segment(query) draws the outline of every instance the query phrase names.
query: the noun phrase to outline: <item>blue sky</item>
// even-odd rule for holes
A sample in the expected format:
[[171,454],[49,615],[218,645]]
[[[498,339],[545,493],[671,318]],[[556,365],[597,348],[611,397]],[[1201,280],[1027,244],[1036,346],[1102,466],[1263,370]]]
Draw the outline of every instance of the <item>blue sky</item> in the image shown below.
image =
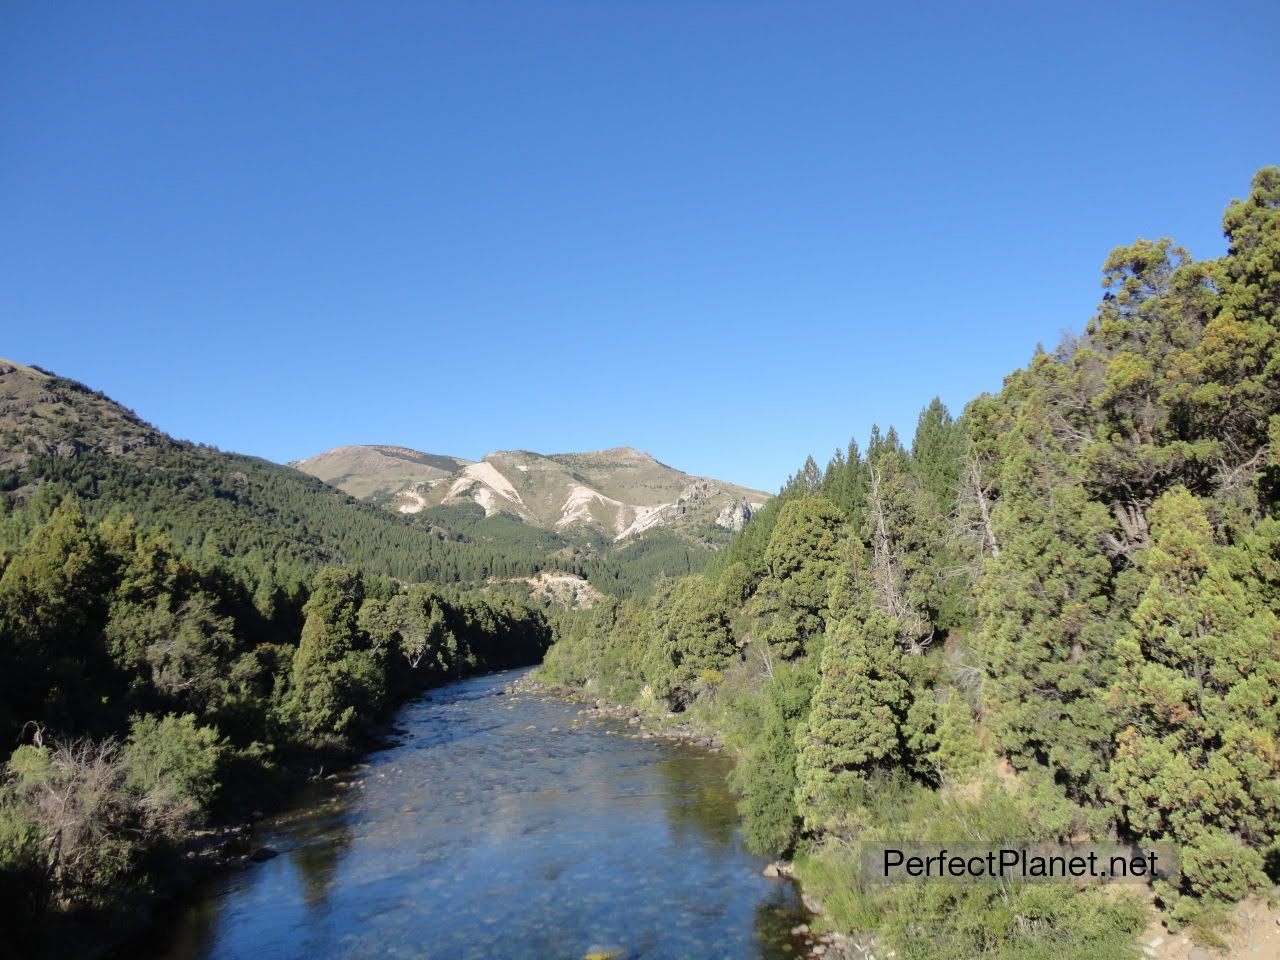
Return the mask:
[[0,5],[0,356],[41,365],[100,388],[172,434],[284,461],[344,443],[383,442],[474,458],[494,449],[579,450],[631,444],[683,469],[773,489],[812,451],[821,458],[877,421],[911,431],[918,409],[936,393],[955,410],[1092,313],[1106,251],[1137,237],[1173,236],[1200,257],[1221,253],[1220,211],[1261,165],[1280,162],[1280,6],[1274,3],[900,4],[699,2],[339,3],[11,3]]

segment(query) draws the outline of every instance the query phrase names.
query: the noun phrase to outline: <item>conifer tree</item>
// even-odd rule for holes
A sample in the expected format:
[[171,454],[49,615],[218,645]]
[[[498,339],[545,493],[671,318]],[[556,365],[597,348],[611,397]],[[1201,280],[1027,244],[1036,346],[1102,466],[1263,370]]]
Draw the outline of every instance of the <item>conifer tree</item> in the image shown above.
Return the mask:
[[821,497],[806,497],[790,501],[782,508],[765,553],[767,574],[758,586],[749,608],[756,626],[755,635],[769,644],[784,657],[791,658],[806,652],[807,645],[824,630],[832,580],[837,570],[843,517],[834,505]]
[[1260,848],[1280,829],[1280,713],[1280,619],[1257,600],[1262,592],[1251,578],[1239,579],[1239,551],[1216,547],[1203,505],[1185,488],[1178,487],[1158,499],[1151,512],[1152,545],[1138,561],[1150,581],[1132,618],[1133,628],[1117,647],[1123,668],[1111,695],[1121,729],[1110,776],[1117,807],[1127,828],[1147,838],[1173,840],[1182,846],[1183,892],[1237,899],[1263,880]]
[[870,483],[861,539],[869,545],[872,590],[868,601],[895,623],[903,649],[913,654],[921,654],[934,637],[943,586],[939,558],[945,539],[945,528],[936,503],[922,490],[912,470],[911,462],[891,428],[883,441],[873,440],[868,457]]
[[911,450],[911,459],[914,472],[924,492],[934,499],[938,513],[949,514],[955,505],[959,483],[963,445],[963,432],[939,398],[935,397],[920,413]]
[[377,705],[382,688],[381,660],[370,648],[367,636],[359,625],[359,609],[364,597],[364,584],[360,575],[341,568],[326,568],[317,574],[310,597],[304,609],[305,621],[293,664],[290,694],[289,711],[301,731],[310,736],[341,736],[353,730],[361,716]]
[[68,498],[53,510],[49,520],[36,529],[29,543],[10,560],[0,576],[0,662],[6,666],[0,672],[0,728],[6,734],[16,733],[16,726],[34,719],[66,730],[83,731],[101,720],[101,704],[117,683],[98,629],[107,607],[114,565],[95,530],[90,528],[77,504]]
[[810,707],[816,675],[810,659],[795,663],[780,663],[764,693],[759,717],[755,717],[753,734],[735,770],[733,781],[740,794],[739,806],[749,848],[764,855],[787,855],[799,837],[800,817],[796,803],[797,769],[797,730],[803,726]]
[[976,771],[981,763],[982,753],[975,722],[969,705],[959,691],[951,690],[938,715],[937,746],[930,760],[939,779],[943,782],[961,781]]
[[1280,166],[1263,167],[1253,178],[1251,194],[1244,200],[1231,203],[1223,217],[1223,229],[1230,246],[1227,255],[1217,262],[1213,278],[1220,291],[1219,311],[1210,322],[1195,354],[1204,367],[1205,383],[1196,391],[1196,399],[1206,407],[1205,415],[1224,436],[1226,453],[1241,463],[1249,463],[1255,453],[1267,440],[1269,432],[1280,437],[1280,329]]
[[832,502],[844,515],[853,530],[860,529],[863,522],[869,486],[869,478],[867,464],[860,451],[856,440],[851,439],[846,451],[834,457],[824,476],[821,495]]
[[899,627],[882,611],[866,610],[848,615],[834,627],[824,647],[820,675],[806,722],[798,734],[797,805],[808,830],[832,826],[841,809],[856,810],[858,791],[871,775],[901,766],[906,758],[903,740],[912,698],[897,641]]
[[716,674],[724,668],[735,651],[732,633],[716,590],[700,575],[678,581],[672,591],[669,603],[655,605],[645,659],[645,676],[655,697],[665,698],[675,708],[683,708],[692,698],[699,683],[713,682]]
[[1049,355],[1043,354],[1006,389],[1021,398],[1002,443],[1001,497],[991,517],[1001,552],[986,559],[979,587],[980,649],[985,675],[983,690],[986,717],[998,743],[1018,767],[1039,764],[1049,768],[1073,797],[1098,799],[1111,730],[1101,691],[1109,687],[1114,671],[1113,645],[1106,628],[1111,565],[1099,546],[1110,525],[1105,511],[1078,482],[1078,465],[1055,433],[1043,394],[1063,370]]

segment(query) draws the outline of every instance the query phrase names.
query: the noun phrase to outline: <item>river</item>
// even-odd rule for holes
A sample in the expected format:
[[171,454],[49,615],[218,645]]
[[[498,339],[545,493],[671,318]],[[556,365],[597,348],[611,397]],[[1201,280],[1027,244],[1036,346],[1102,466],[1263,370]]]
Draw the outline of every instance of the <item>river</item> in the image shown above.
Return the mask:
[[174,918],[154,955],[165,960],[313,960],[317,958],[484,958],[488,960],[566,960],[616,952],[629,960],[792,958],[804,953],[789,929],[808,919],[790,882],[762,877],[765,861],[744,850],[726,781],[729,759],[685,744],[633,738],[622,723],[577,717],[578,706],[555,699],[506,694],[504,688],[524,670],[474,678],[435,690],[401,709],[398,744],[375,753],[338,783],[315,788],[296,808],[260,825],[254,843],[280,851],[276,858],[219,876]]

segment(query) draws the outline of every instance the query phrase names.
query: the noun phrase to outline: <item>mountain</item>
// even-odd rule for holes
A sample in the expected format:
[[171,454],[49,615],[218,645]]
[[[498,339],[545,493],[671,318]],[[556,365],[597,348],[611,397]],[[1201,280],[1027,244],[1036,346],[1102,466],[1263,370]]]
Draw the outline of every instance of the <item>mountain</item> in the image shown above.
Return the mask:
[[351,495],[383,502],[399,513],[413,515],[435,508],[477,503],[487,517],[504,516],[566,536],[588,533],[619,544],[661,527],[684,532],[710,528],[736,531],[770,498],[767,493],[719,480],[691,475],[662,463],[647,453],[624,446],[595,452],[544,455],[527,451],[496,451],[475,462],[389,446],[351,446],[334,449],[292,464],[299,470],[329,482]]
[[[480,584],[492,578],[530,577],[549,566],[578,572],[569,562],[558,563],[542,543],[480,543],[461,535],[452,535],[352,497],[326,483],[286,466],[172,438],[100,392],[36,367],[0,359],[0,552],[21,542],[49,505],[65,494],[75,496],[90,519],[129,515],[142,524],[164,527],[178,547],[234,567],[267,590],[305,582],[319,565],[348,564],[407,581]],[[437,469],[457,470],[462,460]],[[429,461],[415,466],[433,470]]]
[[481,586],[499,581],[530,584],[546,570],[586,577],[597,590],[621,597],[647,591],[657,578],[698,572],[766,496],[758,491],[686,475],[632,449],[546,457],[523,453],[494,454],[477,463],[390,446],[340,448],[298,464],[299,469],[170,437],[101,392],[37,367],[0,359],[0,555],[22,543],[58,500],[71,494],[91,520],[125,516],[165,530],[178,548],[234,571],[262,595],[291,594],[325,564],[349,565],[404,581]]
[[395,494],[419,482],[430,483],[456,474],[472,462],[458,458],[426,454],[403,447],[380,445],[339,447],[291,465],[358,498],[369,498],[381,494]]

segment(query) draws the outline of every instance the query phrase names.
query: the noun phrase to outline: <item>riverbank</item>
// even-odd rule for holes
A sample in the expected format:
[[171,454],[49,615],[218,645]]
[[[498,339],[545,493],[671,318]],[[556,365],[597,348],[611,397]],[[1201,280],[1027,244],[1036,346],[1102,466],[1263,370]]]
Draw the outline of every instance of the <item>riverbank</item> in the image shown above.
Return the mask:
[[631,734],[640,739],[661,739],[693,745],[717,753],[724,750],[724,744],[718,733],[697,727],[681,720],[679,714],[670,713],[660,716],[646,714],[633,706],[612,703],[602,698],[591,697],[579,690],[536,680],[531,672],[511,683],[506,689],[511,695],[544,695],[583,705],[577,715],[586,718],[614,720],[634,728]]
[[55,958],[73,954],[82,960],[133,960],[140,944],[149,940],[155,928],[202,887],[228,874],[251,870],[277,857],[280,851],[255,839],[261,825],[297,806],[310,793],[359,789],[369,755],[395,746],[398,729],[388,721],[369,730],[347,748],[297,752],[259,781],[244,784],[223,805],[221,815],[211,824],[193,829],[185,840],[167,852],[162,861],[150,863],[147,886],[133,891],[96,913],[50,918],[47,942],[43,945],[44,955]]

